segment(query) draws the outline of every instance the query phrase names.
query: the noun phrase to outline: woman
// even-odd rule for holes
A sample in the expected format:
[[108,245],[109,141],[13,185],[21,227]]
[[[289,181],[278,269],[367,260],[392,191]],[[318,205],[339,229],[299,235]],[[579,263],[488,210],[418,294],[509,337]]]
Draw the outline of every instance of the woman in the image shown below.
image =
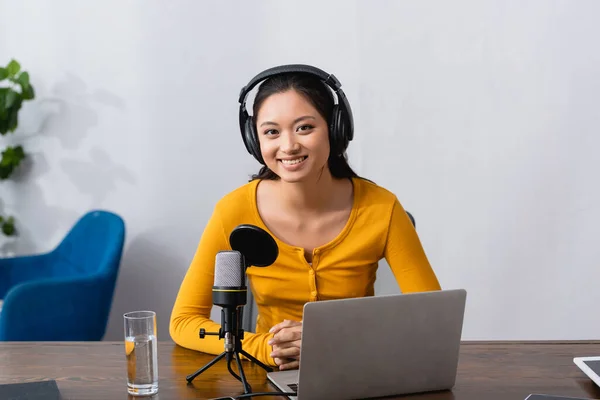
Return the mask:
[[[428,261],[411,221],[394,194],[358,176],[347,163],[345,151],[353,133],[351,110],[336,78],[311,66],[281,66],[261,73],[241,92],[240,124],[247,149],[264,165],[248,183],[228,194],[218,202],[201,238],[196,253],[182,284],[172,312],[170,330],[173,340],[181,346],[213,354],[223,352],[223,341],[214,336],[198,339],[199,328],[217,332],[221,326],[210,319],[215,256],[218,251],[230,249],[227,238],[230,232],[239,224],[252,224],[263,228],[274,237],[279,247],[279,255],[274,264],[265,268],[249,268],[246,273],[258,307],[256,333],[244,333],[243,348],[263,363],[283,370],[297,368],[299,364],[303,306],[306,302],[373,295],[378,261],[383,258],[387,260],[403,293],[441,289],[439,283]],[[264,81],[260,86],[253,105],[253,118],[245,112],[245,96],[259,81]],[[337,93],[338,105],[328,85]]]

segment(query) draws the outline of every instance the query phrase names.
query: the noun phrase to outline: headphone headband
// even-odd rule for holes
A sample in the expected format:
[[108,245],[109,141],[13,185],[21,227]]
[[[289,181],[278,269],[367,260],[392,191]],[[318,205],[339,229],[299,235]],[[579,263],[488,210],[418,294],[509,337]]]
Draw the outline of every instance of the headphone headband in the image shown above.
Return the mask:
[[308,65],[300,64],[292,64],[288,65],[283,65],[270,68],[258,74],[245,86],[240,90],[239,101],[243,105],[247,96],[252,89],[261,82],[271,77],[286,73],[306,73],[314,75],[321,79],[326,84],[336,92],[341,89],[341,84],[337,78],[333,74],[329,74],[319,68]]
[[243,139],[247,149],[259,162],[264,163],[260,154],[260,150],[253,124],[254,124],[253,117],[249,116],[246,107],[246,99],[251,90],[260,83],[265,80],[274,76],[289,73],[306,73],[314,76],[318,78],[326,85],[335,92],[337,99],[337,105],[334,106],[334,111],[330,125],[330,136],[332,140],[332,146],[340,155],[345,149],[349,141],[353,140],[354,130],[354,125],[352,112],[349,103],[345,94],[341,88],[341,83],[335,76],[313,66],[302,64],[290,64],[270,68],[258,74],[250,80],[250,82],[240,90],[239,97],[239,123]]

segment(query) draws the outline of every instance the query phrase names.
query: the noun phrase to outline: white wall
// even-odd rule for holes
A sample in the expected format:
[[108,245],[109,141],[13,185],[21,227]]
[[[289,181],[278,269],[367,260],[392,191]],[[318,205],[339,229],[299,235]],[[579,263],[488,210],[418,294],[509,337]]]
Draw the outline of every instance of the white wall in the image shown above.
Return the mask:
[[[467,1],[293,2],[105,1],[101,2],[0,0],[0,64],[15,56],[30,73],[39,98],[24,108],[20,132],[7,140],[21,142],[33,156],[16,181],[0,183],[0,195],[6,210],[17,216],[22,237],[3,248],[21,254],[52,249],[82,212],[98,207],[117,211],[127,220],[128,238],[106,340],[121,340],[123,311],[152,308],[158,312],[159,336],[168,340],[168,321],[173,301],[214,203],[224,194],[245,182],[258,165],[244,150],[237,124],[237,96],[240,88],[256,73],[273,65],[293,62],[312,63],[335,73],[343,84],[356,116],[356,138],[350,149],[351,161],[359,172],[395,192],[416,218],[419,233],[444,288],[465,287],[469,292],[464,339],[566,339],[597,338],[600,320],[593,318],[598,303],[600,216],[600,190],[596,184],[600,164],[595,154],[599,145],[600,55],[597,1]],[[399,292],[384,262],[377,283],[377,293]]]

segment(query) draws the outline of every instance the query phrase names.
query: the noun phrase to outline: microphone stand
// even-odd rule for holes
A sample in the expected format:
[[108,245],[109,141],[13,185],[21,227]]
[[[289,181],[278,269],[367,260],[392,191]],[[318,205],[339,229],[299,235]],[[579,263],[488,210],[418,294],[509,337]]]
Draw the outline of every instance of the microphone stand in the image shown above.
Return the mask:
[[[225,345],[225,351],[218,355],[211,361],[201,368],[192,374],[187,376],[186,379],[189,384],[199,375],[215,364],[220,360],[225,357],[227,361],[227,367],[231,375],[243,384],[245,394],[252,393],[252,389],[246,378],[241,361],[240,354],[244,356],[264,369],[268,372],[272,372],[271,368],[262,363],[254,357],[246,352],[242,347],[242,340],[244,336],[244,331],[241,327],[241,320],[242,312],[235,310],[236,316],[234,320],[234,328],[235,334],[228,332],[223,333],[223,325],[218,332],[206,332],[204,328],[200,329],[199,336],[202,340],[207,335],[219,336],[219,339],[224,339]],[[231,362],[235,359],[238,367],[239,375],[234,372],[231,367]],[[221,321],[226,321],[225,309],[221,308]]]

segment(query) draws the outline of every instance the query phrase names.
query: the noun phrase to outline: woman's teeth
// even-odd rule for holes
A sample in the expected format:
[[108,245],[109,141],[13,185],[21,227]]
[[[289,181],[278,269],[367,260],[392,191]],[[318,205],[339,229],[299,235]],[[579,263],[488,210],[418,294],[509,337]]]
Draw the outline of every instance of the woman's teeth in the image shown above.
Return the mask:
[[287,165],[292,165],[297,164],[303,161],[307,157],[303,157],[299,158],[291,160],[281,160],[281,162]]

